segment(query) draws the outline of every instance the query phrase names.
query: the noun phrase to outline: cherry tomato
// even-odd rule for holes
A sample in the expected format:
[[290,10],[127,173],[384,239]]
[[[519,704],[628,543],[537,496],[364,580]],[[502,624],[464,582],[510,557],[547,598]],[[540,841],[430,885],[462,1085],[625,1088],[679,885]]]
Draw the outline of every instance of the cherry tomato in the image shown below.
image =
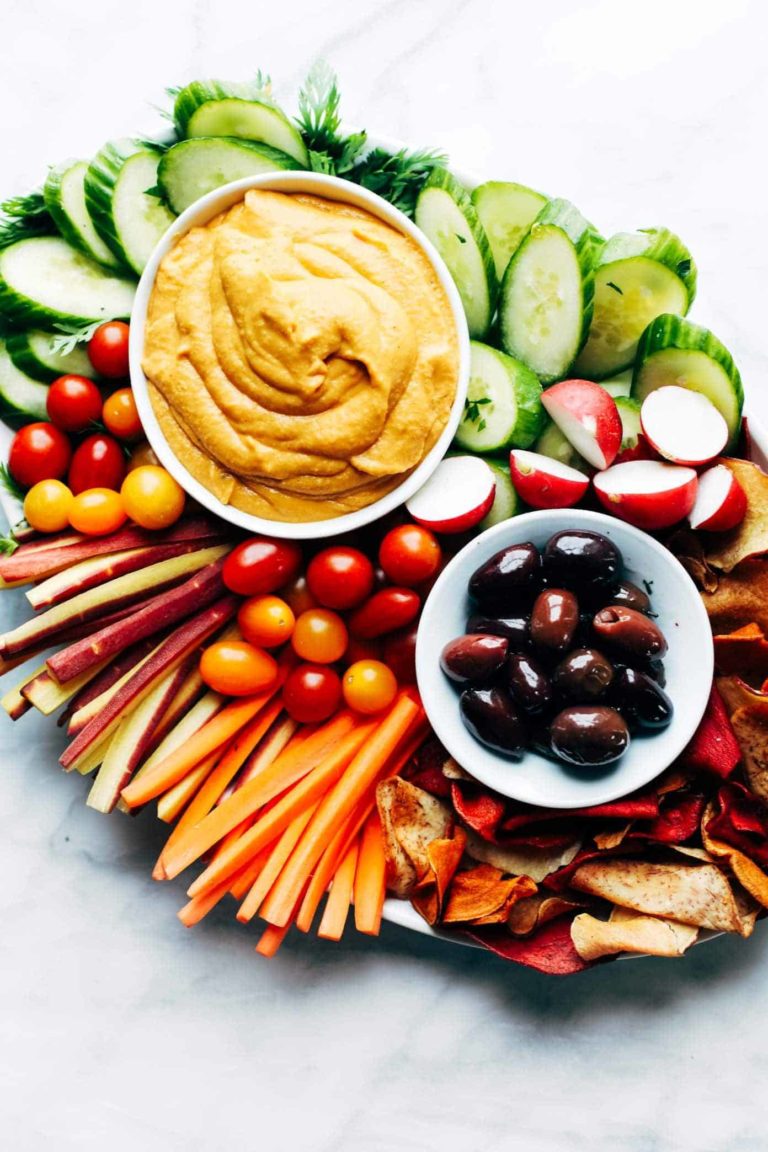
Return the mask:
[[299,665],[291,671],[286,680],[282,693],[284,707],[292,719],[299,723],[319,723],[329,718],[337,709],[341,701],[342,689],[340,678],[334,670],[324,665],[304,663]]
[[414,623],[407,628],[396,631],[386,636],[383,646],[383,660],[395,675],[399,683],[404,684],[416,683],[415,655],[418,625]]
[[120,494],[108,488],[94,487],[75,495],[69,508],[69,524],[77,531],[87,535],[101,536],[114,532],[122,526],[126,519],[126,514]]
[[343,656],[347,646],[348,634],[343,620],[336,613],[326,609],[308,609],[297,618],[292,637],[292,645],[300,659],[323,664],[333,663]]
[[360,660],[378,660],[382,659],[382,646],[380,642],[376,640],[366,640],[350,635],[347,648],[344,657],[345,663],[349,665]]
[[121,440],[135,440],[142,434],[142,426],[132,389],[128,387],[116,391],[104,401],[102,412],[102,421],[109,432]]
[[8,467],[13,478],[23,487],[29,488],[41,480],[50,479],[60,479],[66,473],[71,455],[71,447],[68,437],[51,423],[40,422],[27,425],[19,430],[14,437],[10,449]]
[[69,488],[57,479],[41,480],[27,492],[24,502],[24,516],[31,527],[40,532],[47,533],[63,531],[69,525],[69,512],[73,499],[73,495]]
[[374,582],[374,570],[371,562],[365,554],[357,549],[341,545],[336,545],[323,550],[313,557],[307,569],[307,582],[311,592],[323,606],[335,609],[348,609],[357,606],[371,594]]
[[102,398],[98,387],[88,378],[76,375],[64,375],[51,382],[47,396],[46,407],[49,418],[56,427],[64,431],[78,433],[87,429],[101,417]]
[[128,517],[140,526],[147,529],[164,529],[175,523],[183,512],[185,504],[185,492],[174,478],[162,467],[147,465],[135,469],[128,474],[122,484],[120,491]]
[[349,627],[353,634],[362,639],[372,639],[408,625],[414,620],[420,611],[421,603],[419,595],[411,589],[390,587],[377,592],[349,617]]
[[344,698],[349,707],[356,711],[368,714],[377,713],[387,708],[393,701],[397,692],[397,681],[393,673],[384,663],[374,660],[361,660],[350,666],[345,673],[343,679],[343,690]]
[[288,603],[273,594],[248,599],[242,604],[237,617],[238,625],[245,640],[255,645],[267,648],[277,647],[289,640],[294,630],[295,616]]
[[292,541],[280,540],[265,536],[257,536],[238,545],[227,557],[223,570],[223,580],[229,590],[242,595],[251,596],[274,592],[295,578],[301,566],[302,554],[300,546]]
[[87,346],[87,353],[93,367],[99,375],[109,379],[120,379],[128,376],[129,372],[128,350],[129,346],[129,324],[114,320],[100,325],[95,331]]
[[392,529],[385,535],[381,543],[379,553],[379,562],[392,583],[408,586],[417,585],[433,577],[440,568],[442,553],[440,545],[433,533],[427,529],[415,524],[403,524]]
[[91,488],[106,488],[118,491],[125,476],[126,462],[122,449],[116,440],[108,435],[95,434],[86,438],[73,453],[68,475],[68,484],[75,495]]
[[127,464],[127,472],[146,465],[161,466],[158,458],[148,441],[144,440],[132,448],[129,460]]
[[298,574],[296,578],[280,589],[281,595],[289,605],[296,616],[310,608],[319,607],[318,602],[309,589],[306,579],[303,574]]
[[199,668],[202,679],[213,690],[229,696],[247,696],[252,695],[271,685],[277,676],[277,665],[272,656],[248,643],[241,641],[219,641],[206,648],[201,657]]

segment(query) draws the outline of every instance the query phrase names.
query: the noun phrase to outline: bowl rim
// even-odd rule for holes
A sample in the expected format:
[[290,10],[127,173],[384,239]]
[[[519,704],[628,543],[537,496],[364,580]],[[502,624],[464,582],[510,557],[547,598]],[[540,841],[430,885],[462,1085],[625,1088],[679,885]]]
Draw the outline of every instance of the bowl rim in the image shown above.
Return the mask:
[[[432,728],[449,753],[461,765],[463,759],[454,736],[458,714],[458,698],[455,717],[446,717],[434,697],[442,675],[429,624],[436,607],[448,590],[452,588],[471,553],[479,553],[477,564],[507,545],[528,539],[532,525],[551,534],[568,528],[601,532],[611,531],[629,537],[638,550],[655,553],[665,567],[674,570],[689,594],[680,611],[702,635],[702,650],[696,662],[696,696],[686,698],[681,711],[681,701],[673,700],[675,711],[671,727],[666,730],[668,746],[660,756],[650,743],[645,759],[648,768],[627,783],[625,774],[618,770],[600,780],[604,787],[591,786],[589,797],[574,795],[572,800],[557,796],[550,802],[534,789],[530,790],[515,772],[515,764],[475,741],[478,754],[467,769],[481,784],[511,799],[540,807],[567,810],[611,802],[644,787],[661,774],[681,753],[692,737],[706,709],[714,670],[714,646],[706,609],[692,579],[679,562],[665,546],[647,533],[615,517],[585,509],[548,509],[527,512],[491,527],[470,541],[453,556],[432,587],[423,608],[416,646],[416,675],[422,703]],[[509,785],[501,788],[497,780],[490,782],[481,763],[492,761],[497,765],[509,765]],[[573,792],[579,793],[579,779],[572,774]],[[623,551],[626,546],[617,541],[617,546]]]
[[[146,437],[160,462],[198,504],[239,528],[280,538],[309,539],[335,536],[358,529],[379,519],[401,505],[428,480],[448,450],[462,415],[469,382],[470,360],[470,333],[460,295],[446,264],[430,241],[406,215],[372,191],[334,176],[312,172],[291,170],[246,177],[214,189],[185,209],[164,234],[152,252],[139,281],[132,310],[129,347],[129,377]],[[435,444],[416,468],[395,489],[365,507],[333,518],[298,522],[270,520],[223,503],[188,471],[169,446],[152,407],[142,363],[148,305],[159,265],[180,237],[236,204],[253,188],[316,195],[364,209],[412,239],[431,262],[449,304],[458,339],[458,366],[456,391],[447,422]]]

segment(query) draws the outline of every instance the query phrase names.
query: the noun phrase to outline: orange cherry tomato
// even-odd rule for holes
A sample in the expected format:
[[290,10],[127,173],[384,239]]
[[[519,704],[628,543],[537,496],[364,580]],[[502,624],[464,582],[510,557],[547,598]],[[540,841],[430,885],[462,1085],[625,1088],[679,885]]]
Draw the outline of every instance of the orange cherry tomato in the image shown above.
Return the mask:
[[32,528],[40,532],[49,533],[62,531],[69,526],[69,513],[73,498],[71,490],[59,480],[49,479],[40,481],[27,492],[23,506],[25,518]]
[[238,613],[238,625],[245,640],[252,644],[266,648],[278,647],[290,639],[294,629],[295,617],[291,607],[284,600],[272,595],[249,598],[242,605]]
[[348,637],[346,625],[338,614],[327,609],[313,608],[302,613],[296,620],[292,638],[292,644],[295,651],[303,660],[323,664],[329,664],[341,659],[347,647]]
[[281,596],[289,605],[296,616],[311,608],[319,607],[317,600],[310,590],[305,576],[301,574],[280,589]]
[[374,714],[387,708],[393,701],[397,692],[397,681],[393,673],[384,663],[374,660],[361,660],[351,665],[343,675],[343,695],[348,706],[354,710],[366,714]]
[[109,432],[120,440],[132,440],[138,438],[142,431],[142,426],[133,392],[129,386],[116,391],[104,401],[102,412],[102,421]]
[[277,664],[271,655],[245,641],[219,641],[206,648],[201,657],[199,668],[202,679],[212,690],[231,696],[251,696],[273,684],[277,675]]
[[120,494],[108,488],[92,488],[81,492],[73,497],[69,511],[69,524],[77,531],[87,535],[102,536],[115,531],[123,525],[126,519],[126,512]]
[[166,528],[175,523],[183,512],[185,504],[185,493],[179,484],[164,468],[151,465],[146,465],[130,471],[121,485],[121,492],[127,515],[140,526],[147,529],[159,529]]
[[329,718],[337,709],[341,701],[342,693],[341,682],[336,672],[326,665],[312,664],[300,664],[288,675],[283,690],[283,703],[286,710],[293,720],[302,724],[319,723]]
[[395,584],[404,585],[408,587],[420,584],[432,578],[439,570],[442,560],[442,552],[440,544],[432,532],[422,526],[408,523],[394,527],[382,539],[379,552],[379,563],[389,579]]
[[130,458],[127,465],[127,469],[129,472],[146,465],[161,466],[160,462],[148,441],[144,440],[131,449]]

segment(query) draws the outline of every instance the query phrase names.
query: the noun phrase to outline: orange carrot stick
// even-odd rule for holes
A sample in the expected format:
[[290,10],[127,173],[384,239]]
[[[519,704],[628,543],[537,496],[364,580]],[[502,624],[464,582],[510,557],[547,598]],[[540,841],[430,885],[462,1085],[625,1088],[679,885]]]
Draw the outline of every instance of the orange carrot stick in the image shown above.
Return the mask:
[[240,872],[231,883],[229,890],[236,901],[241,902],[258,878],[268,859],[275,845],[270,845],[258,854],[254,861]]
[[272,798],[306,775],[330,749],[359,724],[347,711],[335,717],[295,749],[286,748],[271,765],[248,783],[236,790],[195,826],[185,830],[177,843],[161,856],[167,874],[172,878],[177,875]]
[[375,808],[370,814],[364,826],[354,879],[354,905],[355,927],[362,933],[373,935],[379,934],[386,889],[386,865],[381,824],[378,812]]
[[284,926],[293,913],[315,866],[321,857],[325,848],[344,823],[367,790],[384,772],[388,760],[420,712],[419,706],[402,694],[356,756],[333,789],[323,800],[260,911],[261,917],[278,926]]
[[261,904],[279,875],[281,870],[316,809],[316,803],[297,815],[285,829],[274,845],[263,868],[250,889],[236,915],[237,920],[243,923],[249,922],[258,911]]
[[186,927],[191,927],[199,923],[228,892],[228,885],[221,885],[206,894],[205,896],[192,899],[176,913],[179,919]]
[[282,927],[276,927],[272,925],[267,925],[255,949],[258,953],[268,958],[272,957],[276,954],[282,943],[290,927],[290,922]]
[[216,764],[219,757],[219,750],[216,750],[188,773],[175,785],[159,797],[157,807],[157,815],[163,822],[170,823],[177,817],[203,784],[206,778]]
[[343,934],[349,910],[358,856],[358,842],[355,838],[350,845],[334,875],[330,891],[318,930],[318,937],[325,939],[339,941]]

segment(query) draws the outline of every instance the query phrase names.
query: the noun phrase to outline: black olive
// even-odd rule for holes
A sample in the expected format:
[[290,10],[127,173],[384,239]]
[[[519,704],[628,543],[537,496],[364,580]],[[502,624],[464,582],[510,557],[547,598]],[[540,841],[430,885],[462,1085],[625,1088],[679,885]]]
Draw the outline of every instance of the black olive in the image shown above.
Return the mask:
[[636,610],[619,605],[613,605],[600,610],[593,619],[593,629],[597,642],[613,650],[646,660],[663,657],[667,649],[665,637],[655,622]]
[[531,615],[530,632],[532,641],[537,648],[560,653],[566,652],[570,647],[579,622],[579,612],[578,603],[574,594],[566,589],[552,588],[541,592],[535,601]]
[[529,655],[521,653],[514,653],[509,656],[507,664],[507,681],[509,690],[516,703],[528,714],[537,715],[546,710],[552,701],[553,695],[551,681],[541,666]]
[[591,648],[574,649],[557,666],[553,675],[553,682],[559,693],[568,700],[577,703],[589,703],[603,697],[610,686],[614,676],[613,666],[601,652]]
[[479,633],[502,636],[508,640],[510,651],[522,650],[528,646],[529,638],[529,617],[524,615],[500,618],[474,614],[467,620],[467,632],[472,633]]
[[617,674],[610,690],[609,702],[620,711],[630,726],[650,730],[659,730],[668,726],[673,717],[674,708],[671,700],[653,679],[644,672],[631,668],[623,668]]
[[525,726],[518,710],[506,692],[497,687],[484,688],[468,688],[463,691],[460,698],[460,708],[463,720],[469,731],[482,743],[494,750],[516,760],[521,759],[527,742]]
[[470,595],[483,605],[510,614],[522,603],[530,603],[540,583],[541,558],[537,548],[530,541],[512,545],[498,552],[476,570],[471,577],[468,585]]
[[617,710],[603,706],[577,706],[564,709],[552,721],[550,732],[552,748],[558,757],[570,764],[590,766],[607,764],[617,759],[626,751],[630,740],[627,724]]
[[445,645],[441,654],[440,662],[443,672],[452,680],[459,683],[482,681],[491,678],[504,664],[507,656],[508,642],[506,638],[500,636],[481,634],[470,634],[459,637]]
[[619,581],[622,569],[622,557],[616,546],[604,535],[586,531],[568,529],[557,533],[550,538],[545,547],[542,558],[543,572],[548,585],[565,586],[592,595],[595,591],[613,588]]
[[630,581],[622,580],[612,591],[605,604],[622,605],[645,614],[651,612],[651,602],[647,593]]

